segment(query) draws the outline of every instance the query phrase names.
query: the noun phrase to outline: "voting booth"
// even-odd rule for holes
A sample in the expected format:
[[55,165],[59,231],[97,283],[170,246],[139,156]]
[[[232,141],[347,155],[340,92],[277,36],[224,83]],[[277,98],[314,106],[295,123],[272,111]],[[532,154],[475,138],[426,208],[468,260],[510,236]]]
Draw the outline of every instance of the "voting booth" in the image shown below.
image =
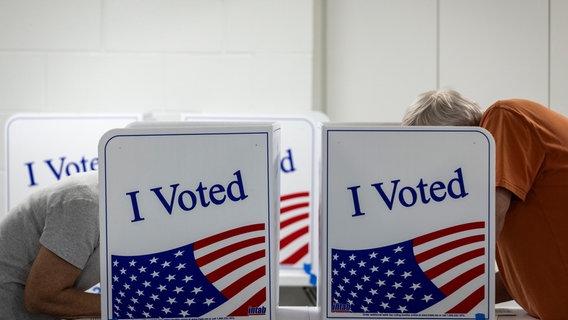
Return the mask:
[[322,319],[494,319],[494,140],[485,129],[474,127],[400,127],[365,124],[323,124],[322,201],[322,255],[319,292]]
[[279,244],[280,252],[280,286],[315,286],[317,281],[318,259],[318,220],[320,180],[321,140],[321,123],[329,120],[323,113],[314,112],[306,114],[266,115],[248,114],[182,114],[182,120],[193,122],[208,121],[229,121],[233,122],[248,121],[264,121],[277,122],[281,128],[280,163],[280,240]]
[[5,124],[6,186],[6,209],[8,210],[32,192],[42,187],[79,172],[98,170],[98,165],[97,145],[100,138],[105,132],[113,128],[121,128],[132,122],[142,119],[140,114],[33,114],[17,114],[9,118]]
[[278,283],[277,268],[278,263],[277,236],[279,181],[278,167],[279,129],[275,123],[249,123],[229,124],[149,123],[109,131],[101,139],[99,145],[99,167],[101,247],[101,281],[102,319],[275,319]]

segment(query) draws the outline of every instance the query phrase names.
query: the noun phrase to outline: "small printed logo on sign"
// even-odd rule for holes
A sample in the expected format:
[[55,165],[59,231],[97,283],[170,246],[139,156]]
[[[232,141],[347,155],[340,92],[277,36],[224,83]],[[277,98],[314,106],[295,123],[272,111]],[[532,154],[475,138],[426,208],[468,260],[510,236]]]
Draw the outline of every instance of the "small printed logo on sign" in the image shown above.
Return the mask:
[[347,303],[332,303],[331,311],[334,312],[342,312],[347,313],[351,312],[351,304]]
[[265,315],[267,310],[265,306],[261,306],[259,307],[249,307],[248,310],[248,315]]

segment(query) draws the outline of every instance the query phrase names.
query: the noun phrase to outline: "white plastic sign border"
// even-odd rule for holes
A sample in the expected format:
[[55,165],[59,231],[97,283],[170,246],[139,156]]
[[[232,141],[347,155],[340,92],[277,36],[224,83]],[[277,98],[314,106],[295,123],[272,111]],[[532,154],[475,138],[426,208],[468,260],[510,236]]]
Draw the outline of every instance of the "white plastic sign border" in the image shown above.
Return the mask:
[[[323,135],[322,247],[320,251],[322,255],[319,290],[322,319],[477,319],[494,319],[494,203],[495,199],[494,162],[494,141],[489,132],[479,127],[397,127],[368,124],[324,124]],[[403,281],[388,284],[388,289],[378,288],[386,283],[379,279],[367,292],[359,291],[372,274],[393,272],[394,268],[382,270],[381,262],[402,263],[406,260],[385,255],[379,257],[374,248],[402,250],[403,246],[394,246],[406,240],[420,237],[443,227],[471,223],[484,225],[476,231],[485,239],[475,264],[481,263],[484,271],[481,281],[484,294],[482,301],[466,314],[453,314],[443,310],[450,302],[439,308],[435,305],[426,310],[410,313],[404,303],[392,305],[395,294],[401,294]],[[358,262],[349,272],[363,272],[358,267],[365,266],[369,269],[356,280],[348,274],[340,279],[343,266],[349,269],[351,257]],[[350,288],[342,282],[356,281],[356,289],[342,293],[341,288]],[[432,298],[428,296],[414,297],[410,291],[407,300]],[[369,250],[367,259],[360,259],[358,255]],[[407,271],[396,277],[408,276],[417,270]],[[412,284],[415,290],[424,285],[417,282]],[[344,258],[341,254],[356,252]],[[345,298],[345,294],[351,294],[353,299]]]
[[[166,250],[180,244],[198,240],[236,225],[251,223],[258,224],[258,206],[261,202],[266,211],[263,215],[266,235],[266,255],[263,262],[265,270],[266,301],[262,306],[248,305],[249,316],[240,316],[235,318],[275,319],[278,281],[275,277],[277,269],[277,251],[276,247],[277,223],[274,223],[278,210],[277,202],[273,201],[279,187],[277,169],[279,131],[275,125],[230,126],[206,125],[193,127],[176,124],[164,127],[150,125],[110,131],[103,136],[99,144],[100,166],[99,174],[101,197],[101,286],[103,318],[112,318],[110,307],[112,296],[110,286],[112,282],[109,271],[115,263],[108,258],[111,253],[128,254],[135,252],[139,254]],[[195,179],[201,180],[197,192],[200,196],[185,198],[178,206],[187,205],[183,210],[174,209],[171,213],[163,214],[164,209],[149,200],[170,186],[189,184]],[[220,197],[220,187],[216,187],[210,203],[216,201],[217,206],[204,210],[191,212],[187,200],[192,198],[197,202],[203,203],[199,189],[204,190],[205,183],[222,179],[230,171],[234,169],[232,187],[226,186],[226,197]],[[256,199],[256,203],[240,201],[241,207],[222,208],[221,199],[235,201],[246,199],[249,195]],[[193,318],[200,319],[216,319],[224,316],[225,304],[207,314]],[[118,213],[129,214],[131,219],[124,219],[122,224],[110,215]],[[223,217],[229,212],[239,215],[237,220]],[[122,227],[128,234],[123,239],[118,234]],[[187,166],[188,174],[180,173],[180,166]],[[188,315],[183,313],[178,315],[166,315],[177,319]],[[163,196],[162,207],[168,207],[164,202],[172,204]],[[246,137],[248,151],[241,148]],[[255,144],[249,144],[250,137],[259,141]],[[121,154],[113,159],[108,158],[112,153]],[[142,219],[152,223],[141,226]],[[230,198],[229,189],[236,193]],[[134,220],[137,227],[129,228]],[[260,199],[260,194],[264,194],[268,198]],[[265,171],[259,175],[250,172],[260,173],[263,167]],[[166,186],[163,190],[155,185]],[[254,182],[247,181],[251,176]],[[240,161],[232,162],[240,157]]]

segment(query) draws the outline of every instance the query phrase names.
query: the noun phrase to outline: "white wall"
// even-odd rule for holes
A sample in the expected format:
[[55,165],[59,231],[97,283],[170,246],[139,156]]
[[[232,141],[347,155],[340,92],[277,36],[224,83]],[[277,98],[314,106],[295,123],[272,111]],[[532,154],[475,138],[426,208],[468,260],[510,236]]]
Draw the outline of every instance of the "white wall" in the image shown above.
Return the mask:
[[[88,113],[159,112],[174,113],[195,111],[214,112],[302,112],[314,109],[326,112],[332,121],[399,121],[405,109],[418,93],[439,87],[453,87],[478,100],[483,107],[500,98],[521,97],[535,100],[568,115],[568,2],[560,0],[209,0],[0,0],[0,120],[3,124],[10,115],[20,112],[83,112]],[[4,181],[5,163],[0,157],[0,176]],[[0,132],[0,142],[3,152],[4,134]]]
[[[139,113],[158,112],[175,113],[195,111],[214,112],[220,111],[276,113],[310,111],[312,102],[312,84],[313,2],[305,0],[0,0],[0,122],[4,123],[9,116],[20,112]],[[5,180],[5,161],[2,155],[0,159],[0,177]],[[0,140],[3,156],[5,137],[2,131]],[[0,191],[4,194],[5,186],[2,182]],[[0,207],[5,208],[2,195]]]
[[550,96],[550,107],[568,116],[568,25],[568,2],[561,0],[552,0],[550,6]]
[[325,24],[325,99],[328,117],[336,121],[399,121],[408,101],[420,92],[435,88],[437,69],[437,27],[436,0],[405,0],[395,1],[373,0],[327,0],[325,6],[326,17]]
[[326,14],[326,84],[324,93],[328,115],[332,120],[351,121],[400,121],[404,111],[418,93],[442,87],[456,89],[479,102],[484,109],[496,100],[514,97],[532,99],[568,115],[568,18],[568,2],[561,0],[404,0],[399,1],[377,0],[326,0],[324,7]]
[[548,2],[540,0],[505,0],[495,1],[485,0],[476,2],[464,0],[451,1],[443,0],[440,4],[440,48],[439,52],[440,66],[440,87],[452,87],[462,91],[479,102],[482,107],[489,107],[495,100],[509,98],[528,98],[546,105],[549,105],[548,88],[548,43]]

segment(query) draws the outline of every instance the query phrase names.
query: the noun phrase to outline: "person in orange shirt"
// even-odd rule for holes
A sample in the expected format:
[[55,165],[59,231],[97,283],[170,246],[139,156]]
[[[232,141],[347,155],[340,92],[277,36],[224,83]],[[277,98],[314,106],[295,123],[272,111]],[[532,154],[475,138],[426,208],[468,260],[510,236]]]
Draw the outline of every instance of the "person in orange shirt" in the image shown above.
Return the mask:
[[448,126],[480,126],[488,130],[495,138],[496,158],[496,258],[499,271],[496,275],[496,303],[514,300],[532,316],[545,320],[566,319],[566,307],[568,303],[568,118],[536,102],[521,99],[501,100],[496,102],[483,113],[477,103],[452,90],[434,90],[419,95],[404,115],[401,125]]

